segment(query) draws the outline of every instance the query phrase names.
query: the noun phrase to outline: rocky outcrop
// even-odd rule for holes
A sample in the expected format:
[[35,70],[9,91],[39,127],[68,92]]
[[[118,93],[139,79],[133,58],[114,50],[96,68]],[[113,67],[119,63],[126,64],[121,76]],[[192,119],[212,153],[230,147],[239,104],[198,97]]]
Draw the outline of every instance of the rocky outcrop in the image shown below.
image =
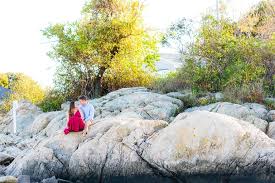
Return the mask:
[[253,111],[255,117],[256,116],[258,118],[265,120],[267,120],[267,117],[268,111],[265,106],[260,104],[254,103],[246,103],[241,106],[244,106],[248,108],[248,109]]
[[172,175],[205,174],[214,173],[236,175],[250,175],[267,176],[265,172],[274,166],[275,151],[275,142],[267,137],[264,133],[257,129],[252,125],[246,122],[225,115],[203,111],[197,111],[190,113],[182,113],[169,126],[162,130],[146,143],[151,145],[146,147],[143,153],[144,158],[149,162],[151,162],[168,174]]
[[[136,88],[126,88],[118,90],[100,98],[89,101],[95,106],[96,111],[95,115],[97,120],[108,117],[114,117],[118,116],[123,117],[132,117],[142,119],[151,119],[171,121],[173,118],[180,110],[183,106],[183,102],[181,100],[155,93],[150,92],[147,88],[138,87]],[[56,132],[63,128],[66,124],[66,115],[68,104],[66,103],[62,105],[63,111],[52,112],[46,113],[42,113],[39,108],[24,101],[21,102],[17,111],[17,121],[19,128],[20,134],[32,136],[37,135],[51,136],[56,134]],[[10,111],[0,124],[0,130],[1,126],[4,132],[12,130],[12,116]]]
[[143,161],[136,151],[136,147],[143,143],[148,138],[159,130],[167,125],[167,123],[163,121],[128,119],[121,119],[110,122],[102,121],[99,125],[94,127],[94,133],[98,132],[95,136],[94,138],[81,145],[78,149],[72,156],[70,160],[69,172],[72,174],[74,179],[78,179],[82,177],[87,180],[102,180],[106,177],[129,177],[137,175],[151,176],[155,175],[147,162]]
[[41,183],[58,183],[58,181],[54,175],[53,177],[45,179],[42,180]]
[[275,120],[274,122],[270,122],[269,124],[269,128],[268,129],[267,134],[270,138],[275,139]]
[[25,156],[18,156],[14,161],[8,168],[6,172],[6,174],[15,176],[17,177],[21,175],[29,175],[33,177],[34,178],[42,180],[42,179],[54,176],[55,175],[60,176],[59,172],[61,172],[65,171],[62,164],[54,155],[54,154],[53,150],[45,147],[40,147],[27,153]]
[[[61,117],[59,117],[61,114],[64,119],[64,112],[56,111],[58,112],[53,112],[43,113],[37,116],[28,130],[27,129],[28,134],[30,134],[34,135],[40,133],[42,131],[51,123],[53,124],[54,122],[58,124]],[[54,125],[49,125],[52,126]]]
[[10,155],[4,153],[0,153],[0,166],[6,166],[10,164],[14,159],[14,157]]
[[17,178],[12,176],[2,176],[4,177],[0,177],[0,183],[17,183]]
[[[43,112],[36,106],[26,101],[22,101],[18,103],[17,114],[17,129],[18,133],[22,135],[23,134],[29,129],[32,123],[37,116]],[[12,109],[5,117],[1,119],[0,124],[0,131],[3,133],[12,133],[13,126],[12,121]]]
[[268,112],[267,117],[270,122],[275,121],[275,110],[272,110]]
[[266,120],[267,118],[267,114],[268,112],[265,106],[258,104],[251,103],[247,103],[243,105],[236,104],[225,102],[220,102],[216,103],[204,106],[190,108],[185,110],[185,112],[200,111],[207,111],[214,112],[222,114],[224,114],[249,122],[254,125],[258,128],[265,132],[267,131],[268,123]]
[[129,117],[133,117],[143,119],[151,119],[155,120],[158,119],[162,120],[171,121],[173,116],[176,114],[183,105],[182,101],[174,98],[159,94],[150,92],[147,88],[124,88],[110,93],[105,96],[98,99],[95,99],[90,102],[94,104],[96,109],[96,113],[95,115],[97,119],[101,118],[112,117],[121,115]]
[[13,157],[17,157],[24,149],[24,145],[23,147],[20,143],[22,139],[21,138],[14,135],[10,135],[0,134],[0,153],[8,154],[9,155]]
[[179,114],[171,124],[160,120],[146,120],[131,118],[124,118],[120,117],[112,118],[107,118],[100,120],[93,126],[91,131],[84,139],[80,133],[72,133],[68,135],[59,134],[46,139],[24,156],[16,158],[10,166],[6,169],[6,174],[16,176],[24,174],[30,175],[34,178],[40,180],[54,176],[67,179],[69,174],[71,180],[81,180],[85,182],[101,182],[106,181],[121,180],[125,177],[141,180],[150,178],[154,180],[162,181],[167,180],[183,180],[191,174],[221,174],[231,176],[257,176],[264,180],[270,179],[275,180],[274,174],[268,170],[275,168],[275,141],[267,137],[263,132],[246,122],[226,115],[204,111],[195,111],[195,112]]
[[109,174],[114,176],[125,175],[129,175],[134,172],[138,174],[143,174],[146,172],[152,173],[152,171],[130,147],[142,143],[146,138],[167,125],[167,122],[161,121],[133,119],[129,118],[117,118],[113,119],[109,118],[96,123],[88,136],[84,140],[81,133],[71,133],[67,136],[60,134],[45,140],[40,143],[36,148],[25,155],[17,157],[14,161],[8,168],[6,172],[9,175],[19,176],[23,174],[30,175],[35,179],[43,179],[48,177],[57,176],[66,179],[69,171],[72,179],[89,179],[93,177],[99,179],[104,175],[102,171],[106,169],[106,175]]
[[[132,182],[188,182],[196,179],[195,175],[211,176],[210,183],[233,177],[250,177],[254,176],[262,180],[275,181],[275,173],[271,170],[275,168],[275,141],[262,132],[266,130],[269,136],[273,137],[275,133],[271,124],[267,125],[272,116],[272,111],[268,111],[263,105],[249,103],[241,105],[223,102],[188,109],[183,113],[177,114],[183,107],[184,100],[190,97],[184,94],[172,93],[165,95],[153,93],[144,88],[127,88],[110,93],[102,98],[91,100],[96,109],[95,123],[89,133],[84,138],[81,132],[64,135],[62,130],[66,124],[66,116],[67,104],[63,104],[63,111],[43,113],[38,109],[30,105],[33,115],[27,115],[21,107],[18,118],[30,119],[20,121],[28,127],[22,127],[22,133],[16,134],[0,134],[0,172],[0,176],[4,174],[19,177],[23,175],[30,175],[32,180],[46,182],[58,182],[58,179],[87,182],[119,182],[123,181]],[[1,129],[8,129],[10,114],[8,114],[0,124]]]

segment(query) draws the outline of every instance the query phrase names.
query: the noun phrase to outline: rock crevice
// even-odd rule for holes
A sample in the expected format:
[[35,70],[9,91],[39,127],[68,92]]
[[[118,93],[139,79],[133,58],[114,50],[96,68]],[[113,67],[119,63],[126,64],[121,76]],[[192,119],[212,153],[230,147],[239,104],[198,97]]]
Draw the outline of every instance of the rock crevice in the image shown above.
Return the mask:
[[[96,107],[96,115],[95,122],[87,136],[83,137],[81,132],[64,135],[62,130],[66,124],[66,112],[67,104],[63,105],[63,111],[44,113],[40,111],[33,112],[34,106],[28,111],[26,103],[22,104],[22,124],[25,119],[28,128],[22,127],[21,132],[16,135],[0,134],[0,166],[5,166],[4,173],[13,176],[28,175],[36,180],[49,179],[53,177],[74,181],[93,182],[111,182],[115,180],[126,178],[130,182],[135,180],[144,181],[149,179],[158,182],[188,182],[190,176],[197,175],[220,175],[225,177],[248,176],[256,176],[263,180],[275,181],[275,173],[271,170],[275,168],[275,141],[265,134],[266,130],[271,138],[275,125],[266,121],[272,119],[272,111],[268,111],[264,106],[257,104],[243,104],[243,105],[221,102],[204,106],[191,108],[175,116],[183,106],[183,102],[170,96],[153,93],[145,88],[128,88],[113,92],[101,98],[89,101]],[[10,113],[0,125],[0,130],[7,129],[10,124]]]

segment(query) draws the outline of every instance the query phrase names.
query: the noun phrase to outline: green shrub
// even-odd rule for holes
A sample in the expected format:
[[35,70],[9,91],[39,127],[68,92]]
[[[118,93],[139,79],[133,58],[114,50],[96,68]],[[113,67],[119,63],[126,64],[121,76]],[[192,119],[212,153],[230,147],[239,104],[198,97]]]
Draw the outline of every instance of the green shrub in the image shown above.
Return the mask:
[[200,105],[198,106],[203,105],[207,105],[213,103],[215,103],[216,102],[214,98],[210,96],[206,96],[204,97],[198,98],[197,101],[197,105]]
[[2,105],[0,106],[0,110],[6,111],[10,110],[12,106],[12,102],[15,100],[26,100],[34,104],[38,104],[43,100],[45,95],[44,91],[39,84],[30,77],[22,73],[7,73],[7,74],[10,79],[9,83],[8,84],[8,88],[12,91],[9,95],[9,96],[5,98]]
[[8,82],[9,84],[8,79],[8,75],[3,73],[0,73],[0,86],[3,87],[7,88],[8,86]]
[[39,105],[39,107],[44,111],[42,112],[57,111],[61,109],[61,104],[65,102],[65,97],[61,94],[58,92],[54,90],[48,90],[44,99]]
[[189,87],[185,80],[181,78],[180,73],[176,72],[170,72],[170,73],[164,76],[156,78],[152,85],[150,87],[151,89],[159,91],[163,93],[167,93],[172,92],[185,90],[185,89],[189,88]]
[[187,108],[192,107],[197,105],[197,99],[195,95],[191,93],[186,94],[183,98],[182,96],[181,100],[183,103],[184,104],[184,108]]
[[[240,101],[258,102],[262,102],[265,94],[274,96],[274,88],[275,84],[274,71],[274,37],[268,40],[264,40],[253,37],[246,36],[245,34],[238,33],[238,28],[236,23],[223,19],[219,21],[210,16],[204,18],[203,22],[195,41],[185,56],[185,63],[175,75],[174,80],[178,80],[185,85],[191,86],[192,93],[225,91],[227,94],[227,99],[231,101],[242,102]],[[181,89],[182,85],[177,85],[176,88]],[[205,100],[198,103],[206,104]]]
[[275,99],[273,98],[266,98],[264,99],[264,103],[270,110],[274,110],[275,108]]
[[253,102],[262,103],[264,98],[263,83],[261,82],[257,82],[255,83],[247,84],[240,86],[229,86],[224,89],[224,96],[226,101],[236,103]]
[[[262,52],[262,47],[266,46],[266,42],[253,37],[248,37],[241,34],[236,34],[237,28],[236,24],[228,20],[224,20],[216,21],[213,17],[209,16],[204,19],[204,21],[194,44],[189,53],[190,53],[187,57],[185,66],[182,68],[182,72],[186,73],[187,77],[191,82],[193,90],[202,90],[214,92],[220,91],[229,86],[236,87],[255,82],[257,82],[265,76],[265,71],[264,58],[266,53]],[[272,52],[271,48],[268,52]]]

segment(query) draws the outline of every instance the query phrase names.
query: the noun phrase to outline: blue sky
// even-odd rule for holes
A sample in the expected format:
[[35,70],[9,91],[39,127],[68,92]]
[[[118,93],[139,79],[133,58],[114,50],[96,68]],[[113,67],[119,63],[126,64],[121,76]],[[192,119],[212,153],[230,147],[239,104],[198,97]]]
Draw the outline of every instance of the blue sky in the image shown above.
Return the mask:
[[[80,11],[82,6],[85,2],[85,0],[4,0],[0,2],[0,21],[1,25],[0,30],[0,72],[22,72],[27,74],[44,86],[51,85],[53,73],[55,68],[54,63],[46,54],[49,49],[48,41],[43,37],[40,30],[44,28],[51,23],[72,21],[80,18]],[[144,15],[145,22],[147,26],[160,31],[164,30],[169,24],[179,18],[184,17],[191,18],[198,22],[201,15],[214,10],[216,0],[144,0],[146,4]],[[259,2],[259,0],[224,0],[227,4],[229,15],[236,20],[240,15],[244,13],[252,6]]]

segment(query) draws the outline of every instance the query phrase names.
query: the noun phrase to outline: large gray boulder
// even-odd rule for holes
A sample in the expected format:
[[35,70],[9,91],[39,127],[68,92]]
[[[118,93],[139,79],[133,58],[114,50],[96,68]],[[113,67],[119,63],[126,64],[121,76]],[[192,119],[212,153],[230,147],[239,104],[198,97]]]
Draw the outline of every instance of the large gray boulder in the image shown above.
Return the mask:
[[186,95],[185,93],[177,92],[169,92],[171,93],[167,93],[166,95],[173,98],[180,99],[180,100],[184,98]]
[[216,174],[229,174],[232,176],[258,176],[264,179],[275,179],[274,174],[267,173],[269,169],[274,169],[275,163],[275,141],[267,137],[264,133],[247,122],[228,116],[221,114],[204,111],[197,111],[189,113],[182,113],[167,127],[161,130],[144,143],[144,149],[142,153],[143,158],[148,162],[164,172],[166,174],[170,175],[203,174],[203,175],[211,173]]
[[152,171],[130,147],[143,142],[146,138],[167,125],[167,122],[162,121],[146,120],[123,118],[120,117],[116,118],[107,118],[100,121],[95,124],[89,134],[84,139],[81,133],[71,133],[68,135],[59,134],[41,141],[36,147],[24,156],[18,156],[6,170],[6,174],[11,175],[18,176],[23,174],[28,175],[35,179],[41,180],[50,177],[55,176],[67,179],[68,177],[68,173],[69,171],[72,179],[82,179],[86,180],[92,177],[99,178],[103,171],[102,167],[106,167],[106,172],[103,173],[110,176],[123,175],[129,175],[136,172],[153,174]]
[[[98,119],[102,118],[120,116],[120,115],[134,118],[145,119],[161,120],[172,121],[174,114],[175,116],[183,106],[183,102],[178,99],[156,93],[151,92],[147,89],[142,87],[135,87],[133,88],[124,88],[110,93],[100,98],[94,99],[90,101],[94,106],[96,110],[95,116],[97,120]],[[62,105],[63,110],[68,110],[68,102]]]
[[41,133],[46,135],[47,136],[53,136],[58,133],[63,132],[63,130],[66,126],[67,121],[67,117],[66,113],[62,112],[59,112],[61,113],[57,113],[59,114],[54,116],[56,117],[52,119],[46,127],[47,128],[44,128],[41,132]]
[[154,174],[149,165],[145,162],[142,159],[136,152],[136,147],[143,143],[146,139],[152,135],[157,131],[167,126],[167,122],[155,120],[148,120],[130,119],[128,118],[122,119],[116,118],[118,119],[107,119],[99,123],[92,129],[90,137],[95,137],[81,145],[76,152],[74,152],[70,161],[69,171],[71,174],[73,179],[96,180],[97,183],[102,177],[130,177],[133,175],[153,176]]
[[33,135],[36,134],[37,134],[43,130],[48,126],[51,121],[61,114],[63,114],[63,112],[58,111],[56,112],[51,112],[43,113],[37,116],[33,122],[30,128],[29,129],[28,133]]
[[0,166],[6,166],[10,164],[14,159],[14,157],[5,153],[0,153]]
[[[57,136],[62,133],[67,121],[67,112],[65,109],[61,111],[42,113],[39,108],[25,101],[20,101],[17,113],[17,120],[19,133],[15,135],[11,133],[12,127],[12,111],[5,115],[0,123],[0,129],[3,134],[0,133],[0,152],[10,154],[14,157],[23,156],[27,153],[29,149],[35,148],[38,144],[46,139]],[[173,117],[180,109],[183,105],[181,101],[167,96],[154,93],[151,92],[145,88],[125,88],[111,93],[101,98],[95,99],[91,101],[95,106],[96,112],[96,122],[107,117],[127,118],[146,119],[163,119],[171,121]],[[66,108],[67,103],[62,106]]]
[[173,122],[169,124],[161,120],[148,120],[133,118],[126,118],[121,116],[101,119],[94,125],[86,137],[82,137],[82,133],[71,133],[68,135],[59,134],[49,137],[41,142],[24,156],[18,156],[6,170],[7,175],[19,176],[23,174],[28,175],[38,180],[46,179],[55,176],[59,178],[70,179],[73,181],[80,180],[86,182],[108,182],[124,180],[126,176],[128,181],[140,180],[144,182],[146,177],[147,182],[154,181],[161,182],[184,181],[190,174],[195,175],[200,174],[207,175],[211,175],[215,174],[229,176],[257,176],[264,180],[275,180],[275,174],[270,170],[275,168],[275,141],[269,138],[261,131],[253,125],[244,121],[222,114],[204,111],[196,111],[194,112],[182,113],[177,116]]
[[13,157],[17,157],[24,149],[24,147],[19,145],[22,140],[20,137],[13,135],[0,134],[0,153],[4,153],[9,155]]
[[267,117],[270,122],[275,121],[275,110],[270,110],[267,115]]
[[214,103],[209,105],[190,108],[185,110],[185,112],[202,111],[217,112],[215,113],[225,114],[248,122],[254,125],[258,128],[265,132],[267,131],[268,122],[266,121],[268,112],[264,105],[257,104],[251,103],[247,103],[243,105],[230,103],[228,102],[217,102],[219,103]]
[[147,119],[160,120],[171,121],[173,116],[178,112],[183,105],[182,101],[168,96],[150,92],[147,88],[124,88],[111,93],[105,96],[98,99],[93,100],[92,102],[95,106],[96,110],[96,118],[102,118],[116,116],[127,113],[129,116],[127,117],[135,117],[139,116],[140,119]]
[[[31,103],[24,100],[18,103],[18,107],[16,111],[17,115],[17,130],[19,134],[23,134],[31,127],[32,123],[36,117],[42,113],[42,111],[36,106]],[[3,133],[12,133],[13,129],[13,125],[12,121],[13,119],[12,114],[12,110],[10,110],[2,119],[0,122],[0,131]]]
[[267,120],[267,117],[268,111],[264,105],[256,103],[245,103],[241,106],[244,106],[253,111],[255,116],[261,119],[266,120]]
[[267,134],[270,138],[275,139],[275,120],[274,122],[270,122],[268,128]]
[[17,183],[17,179],[18,180],[16,177],[10,176],[2,176],[4,177],[0,177],[0,183]]
[[23,175],[31,175],[35,179],[45,179],[51,177],[55,175],[59,177],[67,177],[67,171],[70,157],[74,151],[78,148],[78,146],[82,141],[82,137],[81,133],[71,133],[65,136],[64,134],[59,134],[50,138],[47,138],[41,141],[34,149],[29,151],[26,155],[18,156],[7,169],[7,174],[16,176]]
[[6,170],[6,174],[11,175],[17,177],[21,175],[28,175],[32,176],[32,177],[40,180],[51,177],[55,175],[60,176],[60,174],[65,173],[65,169],[63,169],[63,165],[61,161],[55,157],[54,152],[53,150],[45,147],[41,147],[33,150],[32,150],[24,156],[18,156],[11,164]]

